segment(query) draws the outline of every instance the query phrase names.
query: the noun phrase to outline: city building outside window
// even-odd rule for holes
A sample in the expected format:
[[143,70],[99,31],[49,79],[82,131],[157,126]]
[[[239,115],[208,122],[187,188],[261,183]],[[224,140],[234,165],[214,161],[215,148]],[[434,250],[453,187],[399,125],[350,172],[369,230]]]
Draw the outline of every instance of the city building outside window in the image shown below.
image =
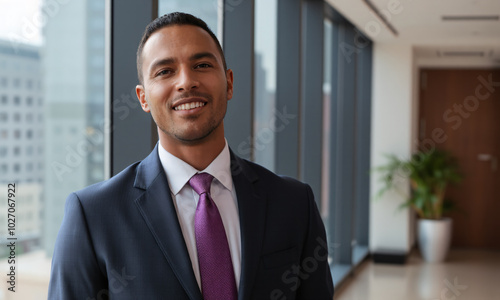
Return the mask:
[[[0,121],[0,185],[6,188],[8,184],[16,184],[16,216],[19,221],[16,225],[16,270],[22,269],[23,283],[18,282],[14,299],[46,299],[53,247],[64,212],[65,199],[71,192],[105,179],[103,161],[94,161],[93,156],[97,152],[104,156],[104,141],[95,143],[86,148],[87,152],[78,153],[78,145],[96,141],[87,133],[92,132],[102,133],[102,126],[105,122],[104,111],[104,59],[105,1],[99,0],[65,1],[28,0],[3,2],[0,11],[0,19],[8,21],[0,23]],[[0,270],[8,270],[10,266],[7,259],[7,225],[0,228]],[[3,192],[0,196],[0,224],[7,224],[7,194]],[[8,284],[1,284],[0,289],[0,299],[9,299]],[[55,132],[51,129],[57,126],[72,129]],[[67,162],[71,155],[79,160]]]

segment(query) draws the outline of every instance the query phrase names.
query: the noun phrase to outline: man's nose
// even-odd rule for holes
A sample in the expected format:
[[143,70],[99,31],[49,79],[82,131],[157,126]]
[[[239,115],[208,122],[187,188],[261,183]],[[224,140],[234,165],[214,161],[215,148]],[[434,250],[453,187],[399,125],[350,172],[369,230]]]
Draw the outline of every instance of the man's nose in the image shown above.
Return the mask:
[[199,86],[199,83],[196,77],[196,76],[192,70],[188,68],[181,68],[179,71],[177,84],[176,85],[177,90],[180,91],[188,91]]

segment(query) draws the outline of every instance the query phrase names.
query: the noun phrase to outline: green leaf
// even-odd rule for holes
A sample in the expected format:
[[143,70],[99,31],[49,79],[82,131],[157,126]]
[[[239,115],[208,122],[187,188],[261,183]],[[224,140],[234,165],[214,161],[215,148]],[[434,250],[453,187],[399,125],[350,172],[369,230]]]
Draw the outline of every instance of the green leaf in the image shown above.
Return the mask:
[[438,194],[445,190],[447,184],[460,182],[462,176],[458,170],[458,165],[456,159],[446,152],[438,150],[423,152],[416,152],[410,158],[405,160],[399,158],[393,154],[386,154],[387,163],[372,170],[380,174],[380,179],[383,183],[383,187],[379,191],[376,197],[379,198],[385,193],[390,190],[396,190],[396,186],[397,178],[405,178],[410,180],[412,187],[412,192],[407,197],[406,201],[399,206],[400,209],[410,207],[415,208],[419,214],[427,218],[435,218],[441,215],[441,212],[449,211],[450,206],[448,201],[439,204],[440,198]]

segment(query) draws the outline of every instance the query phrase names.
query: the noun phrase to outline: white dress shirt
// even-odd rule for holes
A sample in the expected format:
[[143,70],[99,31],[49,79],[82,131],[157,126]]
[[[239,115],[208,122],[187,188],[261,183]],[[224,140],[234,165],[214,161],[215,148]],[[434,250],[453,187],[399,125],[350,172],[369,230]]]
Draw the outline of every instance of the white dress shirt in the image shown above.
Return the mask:
[[160,144],[158,148],[160,161],[165,171],[174,204],[182,232],[189,254],[196,279],[201,290],[199,265],[195,238],[194,223],[195,213],[199,198],[199,196],[191,187],[188,182],[191,177],[197,173],[205,172],[211,174],[214,178],[211,185],[211,196],[217,207],[222,219],[228,241],[235,277],[237,289],[239,288],[239,284],[241,269],[241,250],[240,227],[236,195],[232,179],[230,165],[230,152],[226,141],[224,149],[222,151],[207,168],[201,171],[197,170],[187,163],[166,151]]

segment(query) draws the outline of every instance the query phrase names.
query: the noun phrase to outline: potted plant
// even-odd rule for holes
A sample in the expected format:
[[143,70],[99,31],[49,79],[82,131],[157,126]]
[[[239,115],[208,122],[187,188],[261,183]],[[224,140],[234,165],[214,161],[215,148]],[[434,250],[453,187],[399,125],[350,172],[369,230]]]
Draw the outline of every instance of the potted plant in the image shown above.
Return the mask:
[[431,262],[438,262],[444,260],[448,251],[451,239],[452,223],[451,218],[443,218],[443,213],[452,207],[451,202],[445,199],[445,192],[448,184],[460,182],[461,178],[456,160],[447,152],[434,149],[430,151],[417,152],[408,160],[403,160],[394,155],[388,155],[388,163],[375,169],[381,173],[384,186],[379,193],[379,197],[388,190],[397,190],[397,182],[400,177],[409,179],[411,187],[411,195],[404,195],[406,200],[400,207],[409,207],[415,211],[419,217],[418,224],[418,242],[421,253],[425,260]]

